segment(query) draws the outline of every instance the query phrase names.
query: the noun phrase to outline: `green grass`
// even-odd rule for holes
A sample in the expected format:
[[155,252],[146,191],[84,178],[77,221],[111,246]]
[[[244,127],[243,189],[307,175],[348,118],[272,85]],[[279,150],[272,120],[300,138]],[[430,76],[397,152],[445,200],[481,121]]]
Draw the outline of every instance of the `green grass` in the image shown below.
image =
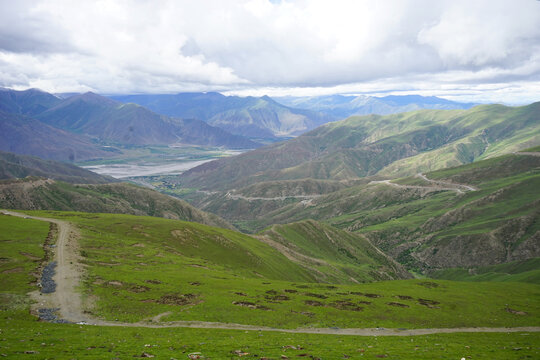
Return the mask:
[[[151,218],[106,215],[39,212],[45,216],[56,216],[80,225],[82,252],[86,255],[87,275],[82,287],[86,295],[98,296],[95,312],[107,318],[135,319],[170,310],[174,314],[165,319],[194,318],[203,320],[245,322],[255,324],[326,326],[346,327],[351,326],[418,327],[484,325],[509,326],[538,324],[540,288],[536,285],[479,283],[472,284],[443,281],[420,280],[385,282],[352,286],[304,283],[245,276],[245,263],[220,266],[211,254],[194,254],[192,258],[172,252],[178,251],[177,244],[153,236],[166,233],[168,221],[181,228],[190,224]],[[462,333],[407,337],[362,337],[231,330],[169,328],[106,327],[38,322],[28,312],[29,301],[23,294],[36,288],[29,281],[40,263],[20,254],[27,251],[37,257],[43,256],[42,246],[48,233],[48,223],[0,215],[0,228],[3,264],[17,262],[24,270],[16,281],[0,283],[1,294],[18,294],[21,302],[3,302],[0,314],[0,355],[15,358],[49,358],[62,359],[131,358],[147,353],[159,358],[184,359],[190,353],[199,352],[208,359],[237,359],[236,350],[249,353],[249,358],[279,359],[283,354],[289,358],[308,357],[327,359],[373,359],[385,356],[390,359],[458,359],[462,357],[477,359],[510,359],[537,358],[540,352],[540,333]],[[149,298],[186,291],[196,294],[205,302],[192,305],[160,305],[148,303],[143,307],[136,306],[139,296]],[[361,313],[327,307],[307,307],[301,303],[307,298],[329,304],[346,296],[354,301],[372,301]],[[232,298],[266,304],[274,311],[243,308],[230,304]],[[293,298],[280,304],[265,299],[272,288]],[[303,307],[313,312],[311,324],[298,319],[307,316],[290,312]],[[430,308],[416,304],[417,297],[439,301],[438,308]],[[379,294],[379,299],[354,294],[339,295],[347,290]],[[527,316],[515,315],[505,311],[506,306],[528,312]],[[409,309],[389,307],[386,302],[399,302],[410,305]],[[131,292],[137,284],[152,288],[144,293]],[[107,280],[125,280],[122,286],[104,285]],[[182,244],[186,254],[197,250],[186,244]],[[395,295],[412,295],[412,300],[396,299]],[[102,260],[121,263],[113,266],[97,263]],[[207,268],[185,266],[196,261]],[[145,227],[156,220],[159,226],[151,229]],[[325,300],[304,293],[326,295]],[[96,284],[97,274],[101,274],[101,284]],[[227,231],[219,229],[218,233],[225,237]],[[244,240],[245,248],[255,249]],[[244,291],[246,296],[232,294]],[[114,313],[106,313],[109,305]],[[165,257],[156,256],[156,249]],[[297,293],[283,292],[296,289]],[[244,273],[245,278],[235,276]],[[133,229],[134,224],[142,227]]]
[[[57,217],[74,222],[81,230],[80,242],[87,270],[83,286],[83,294],[95,302],[95,307],[91,310],[94,315],[105,319],[131,322],[147,319],[159,314],[170,312],[163,320],[199,320],[261,325],[281,328],[312,327],[404,327],[408,328],[482,326],[514,326],[538,324],[540,311],[540,287],[531,284],[471,283],[438,281],[433,287],[425,287],[423,280],[390,281],[353,285],[335,285],[317,283],[304,268],[288,260],[272,248],[245,235],[197,224],[154,218],[117,215],[64,213],[40,213],[44,216]],[[506,311],[506,306],[529,313],[527,317],[517,316]],[[439,304],[432,308],[422,305],[420,299],[427,299]],[[236,305],[232,302],[252,303],[256,308]],[[403,303],[406,307],[387,305],[393,302]],[[176,230],[180,231],[178,238],[170,234]],[[363,295],[367,293],[379,295],[375,298]],[[398,295],[410,297],[400,301]]]
[[429,275],[435,278],[462,281],[498,281],[505,282],[509,281],[516,282],[526,282],[540,284],[540,258],[535,258],[522,261],[515,261],[503,264],[482,267],[475,269],[471,273],[466,269],[457,268],[440,270],[434,272]]
[[28,305],[28,300],[26,297],[26,293],[36,289],[36,277],[31,275],[40,264],[45,255],[43,245],[49,231],[49,224],[41,221],[26,219],[15,218],[0,214],[0,247],[1,251],[0,264],[0,304],[2,311],[9,307],[24,307]]
[[[42,359],[108,359],[115,358],[126,359],[139,357],[144,353],[153,355],[158,359],[188,359],[187,354],[199,352],[207,359],[280,359],[283,354],[290,359],[300,358],[341,359],[349,357],[353,359],[375,359],[383,357],[390,359],[479,359],[530,359],[540,356],[540,333],[472,333],[444,334],[409,337],[370,337],[294,334],[269,332],[199,329],[159,329],[87,326],[43,323],[27,320],[18,320],[2,314],[0,321],[1,335],[0,352],[9,358]],[[237,350],[250,354],[242,357],[233,354]]]

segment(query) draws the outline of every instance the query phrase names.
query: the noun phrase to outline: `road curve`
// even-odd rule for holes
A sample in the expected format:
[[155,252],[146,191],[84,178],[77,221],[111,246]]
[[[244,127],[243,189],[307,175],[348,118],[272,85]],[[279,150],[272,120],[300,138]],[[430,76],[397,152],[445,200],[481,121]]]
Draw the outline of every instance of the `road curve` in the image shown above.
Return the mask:
[[499,333],[522,332],[540,332],[540,327],[491,328],[487,327],[457,328],[405,329],[375,328],[310,328],[282,329],[260,326],[229,323],[190,321],[159,322],[145,321],[130,323],[103,320],[91,318],[83,313],[81,298],[79,293],[75,290],[80,280],[81,265],[78,263],[75,231],[75,227],[68,222],[56,219],[31,216],[13,211],[2,210],[1,212],[8,215],[44,221],[58,224],[58,236],[55,257],[57,263],[56,274],[54,278],[57,285],[56,292],[42,296],[51,298],[44,299],[48,306],[58,307],[62,319],[77,323],[83,323],[89,325],[123,327],[168,328],[186,328],[219,329],[254,331],[266,331],[303,334],[353,335],[358,336],[413,336],[446,333],[477,333],[482,332]]

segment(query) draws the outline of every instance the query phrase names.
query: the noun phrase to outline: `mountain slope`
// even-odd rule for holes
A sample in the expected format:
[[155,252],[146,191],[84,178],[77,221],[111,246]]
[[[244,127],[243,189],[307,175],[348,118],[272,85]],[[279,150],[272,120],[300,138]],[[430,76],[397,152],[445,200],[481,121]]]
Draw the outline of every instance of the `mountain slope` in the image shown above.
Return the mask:
[[182,143],[213,146],[223,146],[231,148],[252,148],[258,146],[249,140],[226,132],[222,130],[211,126],[200,120],[191,120],[173,119],[153,112],[136,104],[125,104],[91,93],[69,97],[57,105],[38,115],[38,119],[53,126],[77,133],[91,136],[99,140],[117,143],[141,145]]
[[426,174],[425,178],[414,177],[388,182],[374,182],[354,186],[312,199],[308,202],[296,202],[282,205],[279,209],[267,213],[253,221],[259,228],[274,223],[283,223],[311,218],[324,221],[336,227],[363,234],[379,247],[410,269],[425,273],[432,273],[442,269],[459,268],[467,270],[515,261],[523,261],[540,256],[540,192],[540,153],[517,153]]
[[61,99],[53,95],[37,89],[30,89],[23,91],[18,91],[7,89],[0,89],[0,110],[8,113],[12,113],[21,115],[34,116],[60,103]]
[[73,185],[58,181],[39,179],[26,179],[15,181],[7,181],[0,183],[0,208],[28,210],[83,211],[93,213],[112,213],[154,216],[196,222],[213,226],[232,229],[233,227],[218,216],[198,210],[184,201],[167,196],[153,190],[125,183]]
[[276,102],[267,96],[259,97],[247,97],[227,96],[217,93],[182,93],[171,95],[138,95],[116,96],[111,98],[124,102],[132,102],[147,107],[156,112],[170,116],[186,118],[196,118],[206,121],[210,124],[224,129],[232,133],[253,138],[272,138],[296,136],[329,121],[337,120],[335,117],[314,111],[289,108]]
[[283,225],[276,225],[258,234],[258,238],[267,243],[281,252],[290,259],[309,269],[319,281],[336,283],[353,281],[358,282],[406,278],[413,277],[398,264],[375,247],[363,237],[311,220]]
[[[486,105],[467,110],[425,110],[385,116],[373,115],[350,118],[342,121],[326,124],[295,139],[269,146],[234,157],[210,162],[190,170],[182,176],[182,181],[188,186],[212,190],[240,188],[255,183],[272,180],[317,179],[347,180],[374,175],[384,169],[384,176],[411,175],[420,171],[432,170],[458,165],[540,144],[540,102],[522,107],[508,107],[500,105]],[[417,161],[407,162],[415,156]]]
[[20,155],[0,151],[0,179],[5,179],[24,178],[29,176],[36,177],[41,177],[73,183],[100,184],[115,182],[114,178],[97,174],[71,164],[64,163],[48,160],[44,160],[36,157]]
[[114,148],[107,148],[96,145],[84,136],[70,133],[66,131],[50,126],[32,118],[16,114],[12,114],[0,111],[0,151],[14,152],[14,153],[37,156],[42,158],[67,162],[80,161],[112,156],[116,153]]
[[355,115],[363,115],[374,114],[385,115],[411,111],[422,109],[467,109],[475,105],[468,103],[462,103],[451,101],[433,96],[427,97],[416,95],[394,96],[377,97],[361,95],[357,96],[330,95],[328,96],[300,97],[279,97],[275,100],[290,107],[306,109],[325,112],[341,118],[345,118]]

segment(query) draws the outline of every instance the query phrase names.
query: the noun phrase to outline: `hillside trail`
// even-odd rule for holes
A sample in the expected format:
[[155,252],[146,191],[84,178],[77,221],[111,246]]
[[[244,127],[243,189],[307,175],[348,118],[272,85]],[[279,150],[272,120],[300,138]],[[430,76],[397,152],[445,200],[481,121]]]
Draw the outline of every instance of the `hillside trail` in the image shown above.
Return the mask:
[[166,313],[157,315],[147,321],[142,321],[134,323],[128,323],[116,321],[109,321],[93,318],[84,313],[80,293],[76,291],[84,268],[78,261],[77,230],[75,226],[66,221],[57,219],[32,216],[12,211],[1,210],[3,214],[55,223],[58,227],[58,237],[55,250],[54,258],[57,262],[56,273],[53,278],[56,283],[56,291],[50,294],[42,294],[36,291],[30,296],[38,302],[33,308],[57,308],[62,320],[87,325],[124,327],[167,328],[186,328],[219,329],[254,331],[267,331],[288,333],[307,334],[351,335],[360,336],[412,336],[445,333],[460,333],[483,332],[498,333],[521,332],[540,332],[540,327],[491,328],[487,327],[457,328],[400,329],[380,328],[310,328],[282,329],[262,326],[228,323],[193,321],[182,321],[160,322],[160,318],[169,314]]
[[477,191],[478,189],[474,187],[467,185],[441,181],[437,180],[433,180],[428,178],[423,173],[419,173],[414,176],[434,185],[432,186],[410,185],[399,184],[391,181],[393,180],[384,180],[370,181],[369,184],[385,184],[399,188],[412,189],[429,189],[435,191],[439,191],[443,190],[448,191],[454,191],[459,194],[463,194],[467,191]]
[[283,201],[287,199],[292,198],[306,200],[311,200],[323,195],[316,194],[318,195],[292,195],[272,197],[247,197],[242,195],[232,194],[230,190],[225,196],[230,199],[235,200],[255,201],[259,200],[266,201]]

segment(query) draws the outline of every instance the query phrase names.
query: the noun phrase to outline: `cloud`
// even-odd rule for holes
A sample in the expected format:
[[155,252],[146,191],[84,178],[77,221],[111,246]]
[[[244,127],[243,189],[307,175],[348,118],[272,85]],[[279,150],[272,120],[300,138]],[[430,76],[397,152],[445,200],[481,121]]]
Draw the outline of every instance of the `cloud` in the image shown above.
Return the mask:
[[162,92],[213,90],[247,91],[255,89],[302,89],[373,88],[397,89],[401,86],[424,86],[434,89],[454,84],[457,90],[469,84],[513,84],[525,92],[527,87],[535,92],[540,70],[540,2],[532,0],[477,0],[473,2],[461,0],[397,0],[380,2],[359,0],[304,0],[292,1],[244,0],[223,2],[219,0],[189,1],[164,0],[159,2],[142,0],[92,1],[43,0],[16,2],[0,0],[0,86],[34,87],[52,91],[78,91],[90,89],[104,93]]

